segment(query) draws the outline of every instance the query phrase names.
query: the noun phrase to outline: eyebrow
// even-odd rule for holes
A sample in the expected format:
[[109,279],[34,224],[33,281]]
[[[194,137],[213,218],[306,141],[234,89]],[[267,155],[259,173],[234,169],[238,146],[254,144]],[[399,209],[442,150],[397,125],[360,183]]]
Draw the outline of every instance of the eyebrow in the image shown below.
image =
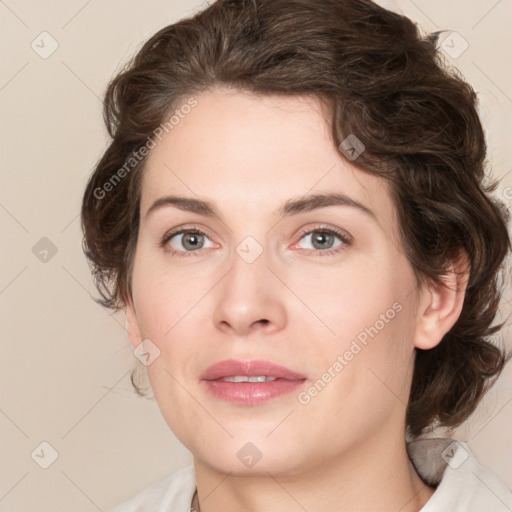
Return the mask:
[[[374,212],[370,209],[356,200],[340,193],[328,193],[326,194],[314,194],[296,199],[289,199],[281,206],[277,212],[280,218],[314,210],[331,206],[347,206],[355,208],[376,220],[378,220]],[[209,201],[194,198],[178,196],[164,196],[154,201],[146,213],[146,218],[155,211],[165,207],[175,207],[179,209],[222,220],[222,216],[218,209]]]

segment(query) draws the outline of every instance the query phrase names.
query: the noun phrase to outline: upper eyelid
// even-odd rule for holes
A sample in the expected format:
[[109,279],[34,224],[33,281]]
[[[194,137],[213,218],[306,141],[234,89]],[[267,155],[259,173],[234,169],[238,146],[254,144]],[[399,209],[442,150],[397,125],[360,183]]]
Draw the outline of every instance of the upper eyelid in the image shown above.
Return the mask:
[[166,231],[162,237],[162,239],[168,239],[172,237],[190,232],[197,232],[204,235],[210,237],[209,230],[206,228],[201,227],[197,227],[193,225],[189,226],[190,225],[184,225],[184,226],[172,229]]
[[339,228],[331,227],[327,225],[316,223],[315,225],[308,227],[304,228],[304,230],[301,230],[299,234],[301,235],[307,234],[314,231],[327,231],[331,232],[340,236],[344,236],[351,239],[352,237],[346,230]]

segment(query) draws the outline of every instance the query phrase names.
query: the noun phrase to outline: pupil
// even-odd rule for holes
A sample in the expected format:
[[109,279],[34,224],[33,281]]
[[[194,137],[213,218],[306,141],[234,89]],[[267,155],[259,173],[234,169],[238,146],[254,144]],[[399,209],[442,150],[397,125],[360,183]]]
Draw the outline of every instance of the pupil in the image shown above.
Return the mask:
[[332,235],[325,233],[321,233],[314,237],[314,246],[316,242],[320,244],[320,248],[324,248],[327,246],[330,248],[332,245],[332,241],[331,239],[331,244],[327,244],[325,243],[327,238],[330,237],[332,238]]
[[198,237],[201,235],[195,234],[187,234],[184,238],[183,243],[186,248],[188,244],[191,248],[197,248],[199,246],[203,245],[198,242]]

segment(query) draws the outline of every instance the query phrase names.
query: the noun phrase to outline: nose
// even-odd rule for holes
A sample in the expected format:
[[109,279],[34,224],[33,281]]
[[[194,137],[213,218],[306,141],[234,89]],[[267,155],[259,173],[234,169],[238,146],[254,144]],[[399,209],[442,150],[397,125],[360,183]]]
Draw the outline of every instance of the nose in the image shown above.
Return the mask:
[[255,261],[247,262],[235,252],[231,260],[230,270],[216,287],[215,306],[213,316],[213,321],[216,327],[224,333],[234,336],[247,336],[254,332],[270,334],[282,330],[286,323],[286,312],[283,300],[284,293],[282,284],[268,267],[267,250],[263,252]]

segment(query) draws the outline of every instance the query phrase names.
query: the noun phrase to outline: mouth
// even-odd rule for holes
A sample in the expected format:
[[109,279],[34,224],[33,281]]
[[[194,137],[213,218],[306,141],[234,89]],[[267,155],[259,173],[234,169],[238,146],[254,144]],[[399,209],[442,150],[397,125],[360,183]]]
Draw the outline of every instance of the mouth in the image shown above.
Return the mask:
[[205,385],[208,392],[216,398],[232,403],[242,405],[255,405],[272,400],[278,397],[292,392],[304,384],[306,377],[283,366],[266,361],[255,360],[249,361],[225,360],[211,366],[201,375],[201,380]]
[[278,379],[276,377],[260,376],[230,376],[224,377],[215,380],[221,380],[221,381],[238,383],[245,382],[268,382],[273,381]]

